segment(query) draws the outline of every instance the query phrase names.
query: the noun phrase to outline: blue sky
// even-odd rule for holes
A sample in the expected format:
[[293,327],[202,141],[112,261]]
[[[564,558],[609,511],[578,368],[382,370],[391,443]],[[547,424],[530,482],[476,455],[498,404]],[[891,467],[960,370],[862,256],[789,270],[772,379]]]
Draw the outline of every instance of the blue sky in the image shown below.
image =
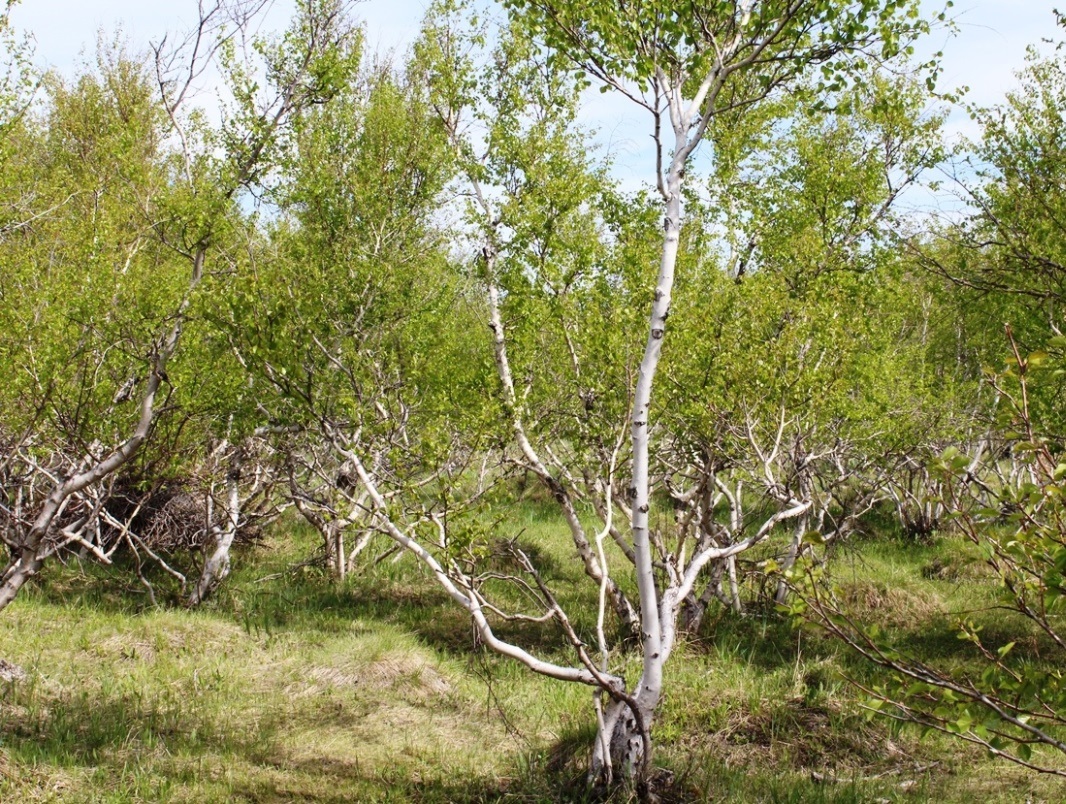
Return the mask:
[[[958,0],[951,12],[957,18],[962,32],[954,39],[946,42],[944,35],[934,36],[931,49],[945,47],[945,78],[952,83],[969,83],[975,100],[982,102],[1000,97],[1010,84],[1012,71],[1021,65],[1026,46],[1058,35],[1052,14],[1055,0]],[[22,0],[13,13],[13,21],[21,29],[33,32],[40,61],[67,73],[75,68],[79,52],[92,54],[97,31],[112,32],[121,26],[135,43],[159,38],[168,31],[182,30],[192,22],[196,8],[195,0],[167,0],[155,3],[144,0]],[[356,14],[366,20],[370,43],[383,48],[403,47],[413,39],[428,0],[366,0],[356,6]],[[292,6],[291,0],[275,0],[269,23],[280,27]],[[938,7],[940,3],[926,0],[927,9]]]
[[[942,88],[964,84],[970,86],[969,101],[984,105],[996,103],[1014,84],[1013,72],[1022,66],[1026,48],[1046,38],[1059,38],[1052,11],[1057,0],[958,0],[951,11],[961,31],[953,39],[942,33],[934,35],[926,45],[929,52],[944,49]],[[160,39],[167,31],[183,31],[194,20],[196,0],[22,0],[11,16],[16,27],[34,33],[38,63],[69,74],[76,71],[80,53],[92,58],[98,30],[109,35],[121,27],[131,42],[138,44]],[[585,114],[587,122],[598,129],[601,142],[611,150],[617,174],[622,173],[630,182],[648,178],[645,158],[649,138],[641,112],[619,99],[592,93]],[[383,50],[406,47],[415,35],[429,0],[366,0],[356,7],[356,14],[365,19],[370,47]],[[292,8],[292,0],[276,0],[266,25],[275,28],[282,27]],[[948,131],[954,135],[974,133],[965,113],[953,114]],[[925,0],[926,9],[939,8],[942,0]]]

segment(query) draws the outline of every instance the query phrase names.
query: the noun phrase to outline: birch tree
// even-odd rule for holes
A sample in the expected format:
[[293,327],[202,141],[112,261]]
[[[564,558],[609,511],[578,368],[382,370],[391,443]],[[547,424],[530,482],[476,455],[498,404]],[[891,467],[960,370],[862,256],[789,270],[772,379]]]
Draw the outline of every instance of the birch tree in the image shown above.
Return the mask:
[[621,93],[648,113],[655,145],[654,180],[662,202],[664,232],[658,272],[653,288],[645,346],[634,387],[631,414],[631,483],[628,491],[632,545],[635,557],[644,662],[642,676],[626,697],[612,700],[601,728],[610,738],[597,741],[594,773],[614,764],[642,778],[651,760],[649,731],[662,695],[663,668],[676,644],[678,612],[707,562],[740,548],[704,549],[681,571],[668,571],[665,584],[657,585],[649,523],[651,504],[650,456],[655,378],[666,337],[681,237],[683,185],[710,124],[721,116],[738,112],[794,84],[812,71],[820,68],[828,84],[845,83],[850,67],[865,59],[890,60],[907,48],[911,37],[922,29],[916,4],[809,2],[635,3],[618,8],[595,3],[561,3],[515,0],[507,5],[555,57],[565,59],[606,90]]
[[[259,264],[264,271],[216,315],[226,319],[234,353],[272,397],[265,405],[270,425],[310,429],[332,462],[316,488],[295,490],[308,510],[379,533],[415,557],[470,616],[482,644],[549,677],[594,688],[598,725],[590,778],[601,783],[625,777],[646,783],[665,663],[677,644],[680,611],[712,566],[762,542],[780,522],[804,514],[813,503],[785,488],[781,509],[756,529],[725,542],[701,537],[674,553],[651,524],[655,382],[686,234],[681,228],[684,179],[714,120],[743,112],[800,81],[812,66],[824,66],[828,82],[845,75],[853,58],[892,58],[911,27],[910,7],[800,3],[701,8],[636,7],[622,14],[587,3],[567,9],[517,3],[516,21],[480,62],[470,54],[484,42],[477,33],[459,36],[444,10],[430,16],[405,88],[410,104],[387,102],[391,85],[381,82],[383,116],[372,125],[369,105],[347,153],[341,149],[307,171],[290,208],[300,226],[279,226],[276,244],[287,258]],[[599,595],[593,631],[564,610],[517,537],[506,540],[510,571],[484,566],[489,534],[476,509],[486,477],[484,455],[499,474],[528,470],[551,494],[582,567]],[[656,146],[658,206],[619,195],[593,166],[573,124],[578,87],[568,55],[608,86],[631,97],[651,114]],[[424,131],[439,133],[457,177],[468,278],[424,237],[434,226],[428,207],[441,193],[425,163],[404,158],[404,139]],[[543,656],[506,631],[510,622],[552,624],[568,650],[569,661]],[[627,680],[611,659],[611,613],[640,644],[643,658],[639,680]],[[363,175],[413,201],[414,215],[363,192]],[[390,140],[381,124],[391,118],[403,134]],[[531,42],[529,28],[547,38],[547,52]],[[633,566],[630,584],[613,567]],[[600,520],[591,530],[584,516],[590,508]]]
[[[482,67],[471,55],[485,41],[479,34],[461,35],[447,19],[448,6],[432,14],[416,51],[428,76],[430,98],[453,146],[467,199],[466,216],[476,248],[477,277],[485,292],[502,427],[507,431],[505,459],[532,473],[554,498],[588,577],[599,586],[601,606],[596,628],[599,657],[592,653],[527,554],[515,546],[516,574],[478,573],[476,556],[462,556],[470,540],[455,541],[446,517],[424,504],[399,510],[403,480],[367,458],[374,448],[360,437],[333,440],[367,493],[371,523],[424,563],[457,603],[468,610],[485,645],[555,679],[589,684],[602,694],[591,778],[602,782],[626,776],[645,783],[651,760],[651,729],[661,699],[663,668],[677,642],[680,609],[712,562],[730,558],[762,541],[781,520],[799,516],[813,504],[787,494],[780,512],[755,531],[725,545],[707,537],[675,556],[650,527],[652,389],[662,350],[682,240],[681,220],[684,177],[713,120],[738,114],[802,79],[812,66],[821,65],[828,81],[843,81],[857,58],[893,58],[909,35],[921,28],[912,7],[801,3],[724,5],[715,9],[636,6],[622,11],[586,4],[570,7],[515,3],[517,27],[504,32]],[[610,201],[611,194],[587,190],[590,170],[572,130],[574,86],[567,78],[575,64],[609,88],[627,95],[651,113],[656,147],[656,184],[665,214],[657,277],[609,261],[625,253],[627,240],[603,237],[624,208],[643,223],[646,204]],[[552,415],[581,400],[587,413],[598,401],[581,379],[564,387],[543,415],[535,411],[539,387],[533,366],[517,372],[526,323],[531,320],[540,359],[560,354],[567,375],[580,379],[592,344],[606,335],[604,328],[581,329],[561,299],[600,284],[623,303],[612,328],[622,351],[594,367],[606,387],[607,408],[578,420],[608,422],[606,439],[572,428],[553,440]],[[493,619],[554,622],[578,661],[571,666],[544,659],[498,635]],[[632,685],[611,670],[604,609],[613,608],[620,624],[636,623],[643,654],[642,676]],[[624,357],[633,342],[632,302],[652,299],[645,348],[632,350],[635,379],[626,370]],[[606,539],[635,567],[635,605],[607,568]],[[529,607],[511,612],[491,601],[492,584],[501,580],[526,590]],[[579,503],[592,505],[603,527],[591,535],[580,517]],[[522,27],[543,37],[549,50],[531,49]],[[628,537],[614,524],[619,513],[631,523]],[[549,348],[548,330],[558,333],[558,353]],[[591,294],[575,310],[596,310]],[[553,316],[539,319],[542,302]],[[622,400],[621,416],[608,414]],[[648,231],[637,225],[638,243]]]
[[448,421],[456,399],[468,400],[482,367],[462,346],[481,331],[470,318],[463,278],[448,260],[442,231],[433,218],[452,163],[444,139],[419,86],[401,71],[385,63],[363,66],[334,104],[302,114],[273,195],[281,214],[269,233],[271,248],[260,256],[258,270],[239,279],[211,313],[222,343],[245,368],[244,408],[285,457],[287,499],[322,536],[325,562],[340,581],[377,532],[367,517],[367,495],[344,453],[334,447],[358,437],[367,465],[426,486],[442,453],[462,453],[468,439],[455,433]]
[[[43,402],[24,406],[28,430],[19,430],[7,461],[25,469],[14,474],[28,481],[8,492],[5,540],[11,553],[0,584],[0,608],[5,607],[58,547],[73,544],[100,555],[88,537],[97,529],[110,482],[135,459],[160,422],[161,398],[174,392],[175,358],[197,300],[226,231],[240,219],[237,197],[263,181],[295,110],[327,101],[337,89],[354,34],[337,2],[304,4],[284,45],[263,48],[271,94],[259,93],[253,76],[231,68],[234,107],[216,136],[188,106],[208,66],[219,56],[232,67],[236,43],[264,5],[260,2],[200,4],[198,25],[181,42],[164,41],[154,48],[154,78],[135,62],[120,60],[113,68],[133,73],[123,81],[81,88],[97,106],[82,104],[82,112],[106,111],[123,124],[116,130],[100,130],[101,119],[84,114],[67,142],[91,144],[91,151],[67,154],[74,172],[90,173],[113,154],[100,140],[114,135],[119,154],[130,149],[135,157],[110,168],[119,172],[116,189],[140,194],[124,211],[128,218],[94,228],[82,254],[52,250],[62,260],[45,273],[30,268],[3,286],[13,294],[19,282],[39,283],[80,273],[89,259],[88,292],[62,299],[78,311],[63,321],[75,329],[68,344],[57,330],[44,351],[10,341],[16,383]],[[110,198],[98,184],[40,211],[42,221],[62,210],[89,204],[88,220],[99,220]],[[48,409],[62,427],[79,431],[72,453],[48,453]],[[28,317],[23,326],[44,310],[47,293],[68,294],[71,286],[57,282],[31,293],[18,311]],[[81,366],[72,397],[57,392],[71,387],[63,372],[64,350],[73,343]],[[101,341],[99,321],[106,321],[114,339]],[[54,381],[41,372],[41,357],[47,356]],[[167,264],[166,281],[152,271],[162,260]],[[152,277],[152,291],[138,294],[138,284]],[[107,363],[122,354],[121,375]],[[134,168],[149,177],[120,176]],[[39,425],[46,435],[26,441]],[[18,235],[33,240],[33,230]]]
[[[860,86],[820,96],[828,109],[811,109],[797,94],[763,104],[741,120],[720,120],[707,131],[718,158],[702,202],[692,203],[703,264],[678,278],[674,307],[676,350],[664,356],[663,430],[652,470],[669,491],[680,531],[674,553],[707,528],[720,543],[730,543],[772,510],[793,534],[770,566],[790,567],[799,551],[814,549],[805,536],[825,546],[848,537],[868,510],[889,497],[896,476],[915,450],[953,431],[952,384],[935,373],[917,316],[933,299],[901,255],[896,233],[902,227],[895,199],[944,157],[938,138],[939,114],[927,112],[928,94],[913,82],[873,75]],[[686,602],[686,622],[693,624],[716,595],[737,609],[735,557],[716,567],[702,593]],[[721,586],[723,576],[730,579],[728,595]]]

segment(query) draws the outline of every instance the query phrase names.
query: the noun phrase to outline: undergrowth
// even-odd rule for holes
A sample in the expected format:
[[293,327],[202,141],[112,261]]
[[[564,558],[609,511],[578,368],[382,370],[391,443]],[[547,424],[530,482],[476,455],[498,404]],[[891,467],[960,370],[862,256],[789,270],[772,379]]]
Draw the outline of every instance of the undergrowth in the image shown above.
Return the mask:
[[[375,802],[589,801],[584,778],[594,730],[590,690],[539,678],[475,645],[470,623],[413,561],[388,558],[337,585],[313,564],[298,566],[314,548],[314,536],[291,523],[235,557],[236,569],[217,599],[199,611],[150,606],[141,586],[119,568],[56,565],[0,616],[0,656],[26,670],[26,679],[0,684],[0,801],[141,802]],[[739,618],[722,610],[707,619],[700,634],[679,646],[668,667],[665,702],[657,727],[657,783],[665,801],[810,802],[1058,800],[1053,784],[949,741],[865,717],[861,696],[845,679],[867,680],[874,671],[817,632],[795,628],[766,604]],[[955,638],[950,612],[966,610],[992,628],[1003,627],[1002,614],[991,608],[991,582],[962,542],[945,537],[926,545],[883,537],[851,546],[834,557],[834,575],[856,608],[918,654],[968,662],[967,645]],[[550,568],[564,607],[586,610],[595,596],[570,554],[572,548],[545,506],[532,502],[514,506],[508,522]],[[558,636],[549,626],[528,626],[520,639],[542,653],[564,659]],[[638,655],[613,657],[629,674],[640,672]]]

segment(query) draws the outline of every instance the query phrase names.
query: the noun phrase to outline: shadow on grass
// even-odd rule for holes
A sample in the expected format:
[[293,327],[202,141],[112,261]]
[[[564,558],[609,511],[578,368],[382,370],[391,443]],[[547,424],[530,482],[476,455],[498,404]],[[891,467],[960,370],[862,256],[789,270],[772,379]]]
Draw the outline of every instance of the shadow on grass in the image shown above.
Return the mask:
[[279,765],[277,770],[284,772],[282,778],[265,774],[257,775],[231,785],[226,800],[269,804],[296,801],[320,802],[324,804],[349,804],[353,802],[421,802],[437,804],[462,804],[477,802],[520,801],[548,801],[538,793],[527,795],[521,792],[516,795],[510,780],[487,778],[436,779],[417,781],[402,770],[379,772],[361,769],[360,764],[326,759]]
[[[424,569],[411,560],[365,567],[338,584],[322,566],[294,561],[294,548],[286,543],[284,550],[271,551],[270,546],[246,547],[234,555],[235,571],[203,609],[231,619],[251,634],[264,637],[290,631],[348,632],[356,620],[386,622],[415,634],[429,646],[454,654],[467,654],[475,643],[470,617]],[[90,608],[102,614],[134,615],[155,608],[130,562],[118,560],[111,566],[71,561],[65,567],[56,563],[24,590],[24,597],[48,605]],[[564,607],[572,610],[574,627],[591,639],[593,635],[597,588],[580,580],[580,574],[534,544],[520,545],[544,571],[546,580],[554,581]],[[499,633],[532,649],[555,652],[569,643],[554,623],[517,622],[500,624]],[[155,566],[144,566],[145,577],[153,586],[157,603],[164,608],[182,608],[184,599],[173,578]],[[504,608],[525,606],[520,590],[505,584],[490,584],[489,593]],[[497,544],[499,555],[488,562],[502,572],[514,572],[509,558]]]
[[[68,560],[64,565],[55,560],[43,573],[33,577],[20,593],[20,598],[58,606],[91,608],[106,614],[132,615],[155,607],[146,586],[138,580],[136,565],[120,554],[109,567],[90,561]],[[179,607],[182,603],[179,586],[173,577],[154,567],[144,567],[144,576],[152,586],[157,605]]]
[[773,610],[769,605],[760,608],[751,606],[742,617],[722,608],[717,617],[704,624],[699,635],[691,639],[690,646],[698,652],[717,654],[768,672],[794,666],[801,655],[804,660],[815,660],[832,656],[839,652],[835,644],[811,632],[798,630],[787,617]]
[[[350,761],[318,756],[302,760],[288,759],[278,749],[283,723],[280,714],[232,723],[205,717],[197,706],[160,706],[133,696],[93,696],[82,694],[46,700],[31,689],[18,691],[8,687],[0,704],[0,739],[6,760],[24,768],[91,769],[102,781],[97,793],[114,801],[145,800],[131,791],[153,785],[161,797],[164,789],[185,800],[210,801],[287,802],[296,800],[319,802],[387,801],[420,802],[584,801],[552,793],[556,779],[531,775],[526,767],[516,767],[512,773],[495,776],[446,777],[423,779],[399,762],[388,768],[361,764],[355,751]],[[335,713],[324,721],[355,725],[353,720]]]
[[[8,687],[0,703],[0,739],[6,750],[27,764],[42,763],[60,767],[101,764],[118,755],[130,752],[149,754],[156,750],[169,754],[199,755],[217,751],[254,753],[272,740],[277,731],[277,723],[265,718],[258,720],[255,728],[206,715],[201,707],[191,705],[180,696],[151,698],[133,693],[108,695],[83,692],[48,698],[31,687],[19,690]],[[128,756],[114,760],[121,763],[129,760]]]
[[[861,781],[844,779],[821,783],[814,780],[809,774],[767,773],[754,774],[744,769],[713,763],[694,772],[687,773],[675,783],[676,797],[666,800],[696,804],[708,804],[712,802],[752,802],[779,804],[868,804],[872,802],[897,800],[900,796],[898,791],[888,789],[888,785],[879,785]],[[919,787],[914,800],[922,800]]]
[[[454,656],[466,656],[478,645],[469,613],[451,599],[439,584],[415,566],[351,576],[342,586],[319,573],[293,574],[261,584],[232,585],[221,594],[216,605],[219,612],[230,612],[249,633],[270,635],[292,630],[337,633],[350,631],[354,621],[387,623],[415,635],[427,646]],[[567,638],[555,622],[498,622],[494,628],[501,638],[512,640],[527,649],[554,654],[570,647]],[[563,605],[574,609],[577,614],[571,624],[591,642],[595,632],[595,601],[588,605],[582,600],[564,600]],[[490,590],[490,597],[506,609],[510,603],[519,611],[523,602],[512,592],[498,595],[499,590]]]
[[[158,705],[131,696],[93,697],[85,694],[49,701],[34,701],[32,691],[19,706],[11,706],[12,690],[8,690],[0,717],[0,735],[8,757],[24,767],[92,768],[104,778],[126,785],[140,773],[140,786],[153,779],[163,789],[202,801],[418,802],[424,804],[473,804],[477,802],[631,802],[634,791],[622,787],[606,793],[588,788],[585,775],[593,734],[591,726],[564,731],[550,748],[524,754],[494,775],[444,776],[438,768],[429,779],[398,762],[388,767],[362,762],[355,750],[350,760],[318,756],[295,760],[279,752],[279,717],[258,718],[255,724],[225,723],[200,715],[197,707]],[[751,768],[731,767],[720,759],[695,755],[683,769],[656,771],[654,789],[663,804],[718,801],[853,802],[874,800],[873,788],[854,783],[817,784],[792,772],[751,774]],[[201,778],[205,767],[212,780]]]
[[[959,667],[971,665],[981,670],[989,664],[978,649],[969,639],[960,638],[960,626],[957,617],[942,615],[923,621],[921,628],[905,629],[883,629],[884,636],[879,640],[905,656],[919,658],[925,664]],[[1004,610],[985,610],[966,617],[979,628],[979,635],[984,645],[992,652],[1011,642],[1016,644],[1008,661],[1020,661],[1042,663],[1057,666],[1062,662],[1062,651],[1051,638],[1015,612]]]

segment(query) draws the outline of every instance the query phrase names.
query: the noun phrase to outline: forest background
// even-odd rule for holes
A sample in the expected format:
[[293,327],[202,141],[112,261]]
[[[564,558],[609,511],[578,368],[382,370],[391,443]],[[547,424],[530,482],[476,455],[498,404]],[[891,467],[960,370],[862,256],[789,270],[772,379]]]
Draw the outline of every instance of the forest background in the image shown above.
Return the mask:
[[[245,0],[199,4],[191,25],[145,44],[110,35],[69,71],[41,71],[16,4],[2,17],[6,67],[0,90],[0,533],[8,551],[0,589],[3,622],[2,786],[18,797],[133,800],[319,797],[447,800],[749,797],[776,800],[1025,795],[1052,798],[1066,746],[1061,620],[1066,588],[1062,228],[1064,63],[1052,42],[1030,53],[1003,100],[985,104],[949,85],[930,42],[945,38],[953,13],[906,2],[562,3],[512,0],[497,8],[434,3],[405,51],[375,52],[356,5],[315,0],[285,10]],[[588,126],[609,113],[615,99],[634,111],[605,138]],[[650,147],[611,148],[616,135],[642,125]],[[263,15],[292,11],[280,34]]]

